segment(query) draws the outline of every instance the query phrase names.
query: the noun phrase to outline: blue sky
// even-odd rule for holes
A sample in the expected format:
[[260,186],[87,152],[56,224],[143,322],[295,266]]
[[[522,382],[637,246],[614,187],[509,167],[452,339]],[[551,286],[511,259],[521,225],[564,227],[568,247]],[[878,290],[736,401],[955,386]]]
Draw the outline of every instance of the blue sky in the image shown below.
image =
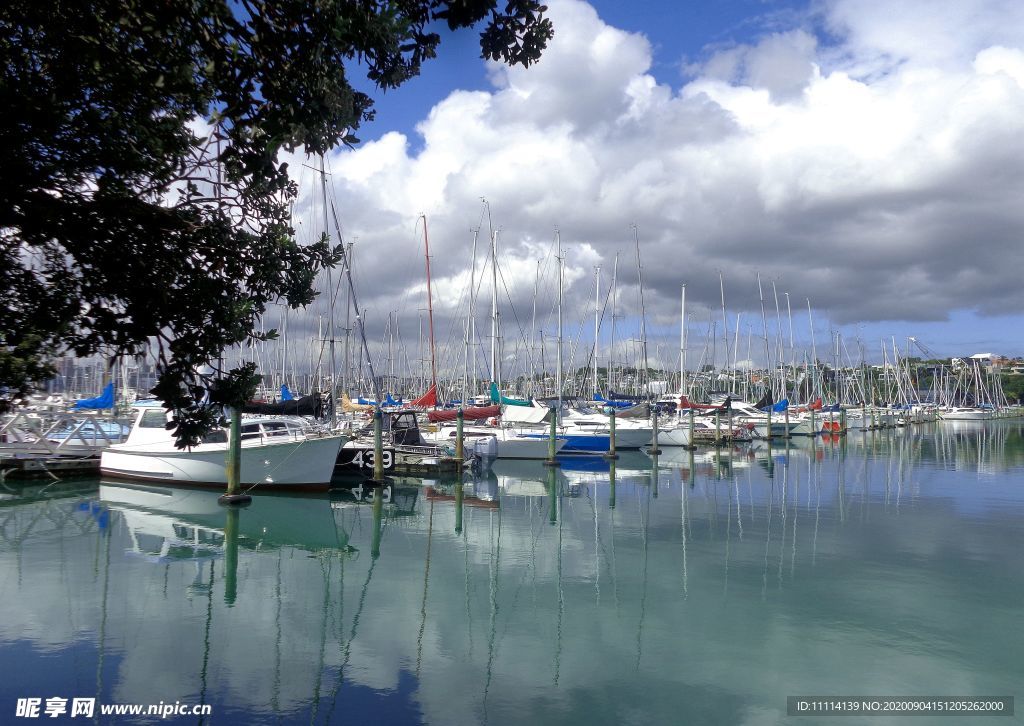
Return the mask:
[[[622,29],[643,34],[650,40],[655,57],[650,72],[661,83],[679,85],[684,75],[683,64],[687,59],[694,61],[717,45],[729,46],[749,41],[768,29],[807,16],[807,3],[773,2],[769,0],[730,0],[690,4],[663,0],[600,0],[591,4],[605,21]],[[452,33],[439,22],[434,29],[443,37],[438,56],[423,66],[422,73],[397,90],[381,94],[362,78],[354,75],[353,80],[376,98],[377,119],[362,127],[358,136],[367,141],[391,129],[407,134],[417,150],[422,144],[414,127],[431,108],[454,90],[487,90],[491,88],[484,63],[480,58],[478,31],[471,28]]]
[[[557,229],[563,244],[566,319],[578,327],[592,315],[594,268],[601,267],[601,290],[608,291],[617,254],[619,317],[635,322],[640,315],[632,224],[638,226],[649,331],[666,348],[678,337],[680,284],[687,284],[689,325],[695,335],[720,315],[719,274],[724,279],[731,328],[742,314],[741,331],[761,328],[757,279],[814,306],[818,339],[827,341],[829,325],[868,341],[915,336],[940,356],[988,352],[1023,356],[1024,291],[1019,280],[1024,262],[1024,3],[1006,0],[822,0],[807,4],[755,1],[691,3],[552,0],[549,4],[556,35],[540,62],[526,70],[481,62],[475,31],[447,35],[420,77],[377,98],[378,119],[360,130],[361,146],[336,152],[328,161],[346,235],[359,241],[357,272],[370,326],[402,310],[404,331],[415,330],[425,291],[419,214],[430,217],[435,321],[452,341],[462,337],[470,279],[480,283],[484,262],[471,274],[471,229],[480,224],[483,197],[500,232],[499,264],[508,289],[502,292],[503,320],[530,319],[535,289],[549,317],[554,297],[553,235]],[[806,315],[794,312],[797,339],[810,341]],[[488,309],[489,289],[481,287],[479,310]],[[525,345],[525,333],[505,331],[506,348],[517,334]]]

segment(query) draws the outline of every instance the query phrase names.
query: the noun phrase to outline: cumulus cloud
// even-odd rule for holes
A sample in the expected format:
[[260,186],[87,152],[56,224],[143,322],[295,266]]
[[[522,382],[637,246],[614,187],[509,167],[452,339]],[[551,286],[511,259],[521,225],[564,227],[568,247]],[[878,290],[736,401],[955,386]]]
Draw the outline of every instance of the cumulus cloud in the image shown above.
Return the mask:
[[[1024,5],[996,0],[888,3],[877,0],[833,0],[800,27],[772,28],[750,42],[712,48],[677,87],[654,81],[652,47],[644,36],[610,27],[586,2],[554,0],[549,4],[557,35],[539,63],[528,69],[489,65],[490,91],[455,91],[425,114],[417,127],[421,146],[394,132],[329,157],[330,183],[345,234],[356,241],[358,294],[378,325],[393,310],[414,317],[426,307],[421,212],[428,217],[438,337],[454,343],[463,339],[475,235],[478,330],[486,330],[491,288],[485,261],[491,230],[499,229],[500,298],[506,350],[524,344],[531,331],[555,332],[550,316],[555,295],[554,235],[559,232],[565,264],[564,319],[579,328],[593,318],[594,268],[600,266],[602,296],[617,271],[618,338],[635,337],[640,308],[633,228],[639,241],[649,336],[677,337],[680,284],[686,284],[694,336],[719,314],[719,273],[725,281],[730,320],[760,318],[756,276],[825,312],[832,323],[942,320],[958,309],[994,314],[1024,307],[1022,230],[1024,226],[1024,90]],[[309,184],[296,212],[303,225],[315,226],[315,185]],[[609,336],[610,312],[606,310],[601,337]]]

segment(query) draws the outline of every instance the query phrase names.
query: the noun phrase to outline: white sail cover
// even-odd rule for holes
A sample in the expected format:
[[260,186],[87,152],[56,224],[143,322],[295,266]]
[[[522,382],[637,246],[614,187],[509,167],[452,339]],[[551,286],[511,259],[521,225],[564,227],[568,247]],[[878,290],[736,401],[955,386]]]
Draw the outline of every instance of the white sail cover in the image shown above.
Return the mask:
[[508,423],[519,423],[538,424],[547,419],[550,410],[546,408],[515,406],[505,406],[501,417],[503,422]]

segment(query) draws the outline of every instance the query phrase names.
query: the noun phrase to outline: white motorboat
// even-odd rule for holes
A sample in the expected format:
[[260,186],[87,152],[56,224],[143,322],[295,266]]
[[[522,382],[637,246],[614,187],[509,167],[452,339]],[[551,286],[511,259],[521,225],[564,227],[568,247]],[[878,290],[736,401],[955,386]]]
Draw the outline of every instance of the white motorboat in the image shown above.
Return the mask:
[[[347,436],[326,434],[312,428],[301,418],[285,416],[243,417],[241,429],[241,485],[258,485],[262,488],[325,489],[329,486],[339,451]],[[177,449],[172,431],[167,430],[168,414],[162,407],[148,406],[137,409],[131,430],[125,443],[108,447],[102,452],[100,468],[104,476],[183,484],[227,486],[226,462],[229,445],[228,432],[222,429],[214,429],[196,447]]]
[[939,414],[942,420],[963,421],[984,421],[994,419],[994,410],[989,408],[971,407],[948,407],[950,408],[941,409]]

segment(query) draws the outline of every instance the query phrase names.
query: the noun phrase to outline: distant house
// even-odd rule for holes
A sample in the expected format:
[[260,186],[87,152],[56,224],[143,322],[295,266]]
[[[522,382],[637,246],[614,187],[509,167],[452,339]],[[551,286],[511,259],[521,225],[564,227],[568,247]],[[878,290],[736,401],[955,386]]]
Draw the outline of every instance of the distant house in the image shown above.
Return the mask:
[[965,358],[951,358],[952,367],[956,370],[969,366],[974,367],[979,367],[988,373],[998,372],[1008,363],[1008,359],[992,353],[987,352],[985,353],[977,353]]

